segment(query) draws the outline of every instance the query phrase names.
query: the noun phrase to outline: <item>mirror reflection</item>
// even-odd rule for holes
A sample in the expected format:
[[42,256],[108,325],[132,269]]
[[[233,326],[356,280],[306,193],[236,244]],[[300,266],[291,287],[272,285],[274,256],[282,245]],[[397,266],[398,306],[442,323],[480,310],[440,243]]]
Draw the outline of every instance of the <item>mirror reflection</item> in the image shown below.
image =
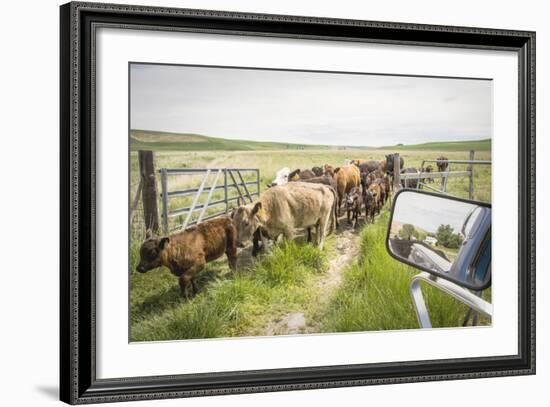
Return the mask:
[[[482,247],[487,245],[488,230],[490,230],[490,208],[472,203],[459,201],[440,196],[419,193],[411,191],[404,191],[396,198],[392,220],[389,232],[388,247],[394,256],[422,269],[440,274],[449,273],[453,279],[465,282],[475,282],[480,283],[478,275],[472,269]],[[484,275],[489,266],[485,265]]]

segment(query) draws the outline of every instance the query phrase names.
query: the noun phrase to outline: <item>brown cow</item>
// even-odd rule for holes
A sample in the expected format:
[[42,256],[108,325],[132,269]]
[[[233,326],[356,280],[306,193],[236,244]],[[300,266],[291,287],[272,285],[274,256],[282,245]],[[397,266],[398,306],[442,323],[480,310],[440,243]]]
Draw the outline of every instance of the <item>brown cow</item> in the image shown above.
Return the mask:
[[[382,208],[386,202],[389,196],[389,191],[387,188],[386,182],[384,178],[378,178],[373,182],[380,186],[380,195],[379,204],[380,208]],[[389,187],[389,182],[388,185]]]
[[[418,178],[413,178],[415,179],[401,179],[401,183],[402,187],[406,188],[410,188],[417,189],[419,184],[419,182]],[[417,174],[420,172],[415,168],[409,167],[411,168],[406,168],[401,170],[401,174]]]
[[[394,155],[392,154],[388,154],[390,155],[385,155],[386,159],[386,172],[391,176],[393,176],[394,166]],[[401,171],[404,167],[404,159],[401,155],[400,158],[400,169]]]
[[358,223],[358,219],[361,213],[362,206],[363,202],[363,198],[360,187],[354,187],[346,197],[347,221],[349,225],[353,220],[354,222],[353,227],[356,228]]
[[282,234],[285,238],[290,239],[294,238],[296,229],[306,229],[313,226],[317,229],[316,238],[318,246],[322,249],[329,222],[334,222],[334,207],[336,200],[336,194],[333,189],[324,185],[304,182],[291,182],[286,184],[270,188],[261,195],[257,202],[241,206],[233,211],[232,217],[237,231],[237,242],[240,244],[251,239],[256,231],[261,228],[260,238],[268,237],[275,240]]
[[297,169],[293,171],[288,175],[288,180],[291,181],[301,181],[312,178],[316,176],[314,172],[311,170],[307,169],[303,170]]
[[444,156],[441,156],[437,158],[436,164],[439,172],[443,172],[447,171],[449,165],[448,160],[448,158]]
[[376,170],[369,173],[363,173],[361,179],[361,183],[363,187],[364,188],[368,188],[368,186],[376,180],[380,178],[384,178],[385,174],[379,169]]
[[322,176],[324,173],[323,168],[318,166],[315,166],[311,168],[311,170],[318,178],[318,176]]
[[334,167],[330,166],[332,165],[325,164],[324,167],[324,175],[333,177],[335,176]]
[[346,194],[350,192],[353,187],[358,187],[360,184],[360,175],[359,168],[354,165],[349,165],[347,166],[339,167],[334,170],[335,174],[335,179],[337,186],[338,203],[339,213],[340,213],[343,200]]
[[380,161],[370,160],[372,161],[367,161],[359,164],[358,166],[361,173],[369,173],[377,170],[380,169]]
[[[433,166],[430,164],[431,165],[427,165],[425,168],[421,168],[420,171],[423,172],[428,173],[432,173],[434,170]],[[434,181],[434,179],[432,178],[425,178],[425,183],[433,183]]]
[[188,298],[188,286],[192,285],[193,295],[198,291],[195,280],[195,276],[202,271],[207,263],[220,257],[225,253],[228,259],[229,266],[232,270],[236,270],[237,252],[236,244],[237,236],[235,227],[229,218],[225,217],[210,220],[169,236],[155,239],[149,229],[146,234],[146,240],[140,247],[140,261],[135,270],[142,273],[161,266],[167,267],[173,275],[179,277],[179,283],[182,295]]
[[382,189],[381,185],[375,182],[370,185],[367,190],[368,192],[369,190],[372,195],[373,199],[372,205],[374,209],[377,214],[380,214],[380,211],[382,199]]
[[387,172],[387,163],[386,159],[379,161],[379,169],[385,173]]
[[363,199],[365,206],[365,221],[368,222],[370,216],[371,222],[372,223],[374,223],[375,211],[376,211],[375,200],[373,193],[373,192],[368,189],[364,189],[363,192]]

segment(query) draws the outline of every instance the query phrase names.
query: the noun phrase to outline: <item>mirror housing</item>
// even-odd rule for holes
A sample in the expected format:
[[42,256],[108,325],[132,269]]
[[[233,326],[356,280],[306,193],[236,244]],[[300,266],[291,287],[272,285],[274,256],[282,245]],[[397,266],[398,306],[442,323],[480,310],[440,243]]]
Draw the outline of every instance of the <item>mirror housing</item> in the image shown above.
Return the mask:
[[483,290],[491,284],[491,204],[462,199],[424,191],[403,189],[395,195],[386,237],[386,247],[389,254],[398,261],[427,272],[434,276],[440,277],[472,290]]

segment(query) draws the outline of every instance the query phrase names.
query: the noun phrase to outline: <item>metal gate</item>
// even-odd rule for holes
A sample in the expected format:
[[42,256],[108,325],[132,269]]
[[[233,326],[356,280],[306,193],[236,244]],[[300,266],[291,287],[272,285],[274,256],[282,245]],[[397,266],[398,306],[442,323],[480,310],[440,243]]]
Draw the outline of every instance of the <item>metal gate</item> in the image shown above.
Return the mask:
[[[260,193],[260,169],[235,168],[181,169],[162,168],[159,170],[161,178],[162,215],[163,230],[165,234],[178,230],[184,230],[188,227],[228,213],[232,202],[238,201],[251,203],[254,196],[258,197]],[[178,190],[169,190],[170,177],[186,175],[191,176],[203,175],[197,187]],[[174,198],[184,198],[184,206],[170,209],[169,201]],[[183,216],[183,221],[170,229],[169,218]],[[201,197],[205,194],[207,198],[201,201]],[[215,211],[211,209],[217,207],[221,208]]]
[[[469,199],[473,199],[474,195],[474,165],[491,165],[491,160],[474,160],[475,153],[472,149],[470,152],[470,160],[448,160],[450,159],[440,160],[436,159],[430,160],[426,159],[422,161],[421,169],[424,169],[426,163],[432,163],[445,162],[447,166],[446,170],[441,172],[428,172],[422,171],[415,173],[401,173],[399,154],[393,154],[394,170],[394,187],[401,188],[401,180],[405,187],[409,187],[409,181],[414,181],[417,189],[426,188],[442,194],[449,194],[446,192],[448,177],[469,177]],[[423,180],[434,178],[441,178],[441,185],[439,189],[433,187]],[[451,171],[451,164],[459,164],[468,166],[466,170],[460,171]]]

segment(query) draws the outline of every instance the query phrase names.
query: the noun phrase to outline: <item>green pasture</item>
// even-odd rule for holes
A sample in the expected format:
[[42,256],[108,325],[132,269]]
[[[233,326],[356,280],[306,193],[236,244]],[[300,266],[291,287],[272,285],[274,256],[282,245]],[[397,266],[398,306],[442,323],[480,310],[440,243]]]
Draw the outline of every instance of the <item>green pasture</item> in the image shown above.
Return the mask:
[[[360,249],[358,258],[341,270],[341,282],[329,293],[319,291],[319,282],[327,277],[328,263],[339,255],[335,247],[337,235],[330,235],[322,252],[300,239],[292,242],[280,242],[259,258],[251,259],[249,248],[240,252],[237,273],[230,272],[225,257],[209,264],[198,277],[199,293],[189,301],[181,297],[177,280],[167,269],[160,268],[141,275],[134,271],[139,259],[139,247],[144,237],[145,230],[139,212],[130,228],[130,341],[143,341],[266,335],[266,326],[290,312],[303,312],[308,323],[304,333],[319,332],[340,332],[394,329],[410,329],[418,327],[408,289],[410,279],[416,271],[392,259],[386,252],[384,241],[388,218],[388,207],[376,221],[357,231]],[[381,160],[385,154],[399,152],[404,158],[406,167],[419,167],[424,159],[435,159],[443,152],[450,159],[468,159],[469,148],[476,149],[475,159],[491,160],[491,148],[477,150],[475,144],[461,146],[461,150],[375,149],[355,150],[315,149],[303,150],[281,149],[246,151],[171,151],[155,150],[156,168],[260,168],[260,191],[264,190],[280,168],[303,169],[326,164],[338,166],[348,159]],[[427,302],[434,327],[460,327],[466,310],[453,300],[428,288],[426,292]],[[477,166],[474,170],[474,199],[491,202],[491,166]],[[467,199],[469,180],[465,177],[448,179],[447,192]],[[201,176],[177,176],[169,180],[169,190],[196,187]],[[129,200],[133,199],[139,180],[137,151],[130,151],[131,179]],[[191,197],[170,200],[170,209],[189,206]],[[451,170],[465,170],[466,165],[452,165]],[[171,219],[171,226],[177,226],[182,217]],[[437,189],[441,182],[436,179],[432,186]],[[491,321],[481,320],[485,325]]]

